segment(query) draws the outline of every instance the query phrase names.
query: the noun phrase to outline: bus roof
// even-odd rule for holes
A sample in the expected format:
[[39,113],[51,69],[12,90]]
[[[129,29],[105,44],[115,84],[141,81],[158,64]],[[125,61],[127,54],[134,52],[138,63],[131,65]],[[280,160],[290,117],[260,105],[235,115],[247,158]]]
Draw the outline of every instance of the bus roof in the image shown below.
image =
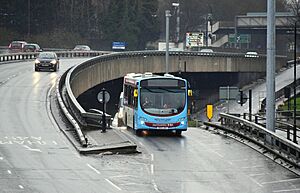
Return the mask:
[[152,72],[145,72],[144,74],[138,73],[130,73],[125,76],[124,79],[131,80],[135,82],[139,82],[139,81],[147,79],[160,78],[167,78],[183,80],[185,80],[180,77],[177,77],[173,75],[169,74],[164,74],[163,76],[151,73]]

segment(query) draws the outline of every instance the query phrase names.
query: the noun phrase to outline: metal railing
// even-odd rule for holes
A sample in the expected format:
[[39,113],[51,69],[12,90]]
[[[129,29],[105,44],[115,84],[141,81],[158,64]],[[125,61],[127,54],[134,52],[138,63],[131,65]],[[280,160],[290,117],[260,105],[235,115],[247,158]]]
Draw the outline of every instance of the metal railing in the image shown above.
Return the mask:
[[[107,54],[112,52],[106,51],[55,51],[58,57],[93,57],[102,55]],[[0,54],[0,62],[13,61],[20,60],[24,60],[33,59],[37,57],[39,53],[40,52],[22,52],[18,53],[14,53],[4,54]]]
[[245,119],[235,116],[223,113],[220,114],[221,125],[214,124],[210,122],[205,122],[204,124],[209,126],[216,127],[221,129],[241,136],[265,148],[279,157],[286,161],[287,161],[297,167],[300,167],[300,146],[290,141],[279,135],[266,129],[262,126],[253,122],[251,122]]

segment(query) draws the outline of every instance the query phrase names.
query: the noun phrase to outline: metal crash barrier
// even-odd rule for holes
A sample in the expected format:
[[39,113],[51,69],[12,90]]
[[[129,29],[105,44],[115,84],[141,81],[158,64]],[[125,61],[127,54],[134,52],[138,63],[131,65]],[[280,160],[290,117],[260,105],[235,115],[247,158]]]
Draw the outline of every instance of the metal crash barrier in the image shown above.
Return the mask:
[[275,133],[270,131],[259,125],[242,118],[227,114],[223,113],[220,113],[221,126],[210,122],[205,122],[204,125],[215,127],[241,136],[265,148],[275,154],[279,157],[288,162],[299,168],[300,166],[300,146],[280,136]]

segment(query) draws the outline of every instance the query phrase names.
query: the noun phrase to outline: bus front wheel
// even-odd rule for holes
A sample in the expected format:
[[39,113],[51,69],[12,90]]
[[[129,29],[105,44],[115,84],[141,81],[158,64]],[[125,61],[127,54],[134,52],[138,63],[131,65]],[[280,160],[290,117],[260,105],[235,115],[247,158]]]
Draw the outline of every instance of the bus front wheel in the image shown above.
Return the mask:
[[182,132],[183,131],[176,131],[176,136],[181,136]]

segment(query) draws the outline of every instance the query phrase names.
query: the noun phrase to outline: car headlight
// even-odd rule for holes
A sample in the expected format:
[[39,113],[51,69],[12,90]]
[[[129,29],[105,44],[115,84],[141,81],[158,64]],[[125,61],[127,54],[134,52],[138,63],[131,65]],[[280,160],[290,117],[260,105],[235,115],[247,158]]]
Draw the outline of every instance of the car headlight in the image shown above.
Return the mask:
[[37,58],[35,61],[35,64],[39,64],[40,62]]
[[56,60],[53,60],[49,63],[54,64],[58,63],[57,62]]
[[142,125],[144,125],[147,120],[146,118],[142,117],[140,117],[139,120]]

